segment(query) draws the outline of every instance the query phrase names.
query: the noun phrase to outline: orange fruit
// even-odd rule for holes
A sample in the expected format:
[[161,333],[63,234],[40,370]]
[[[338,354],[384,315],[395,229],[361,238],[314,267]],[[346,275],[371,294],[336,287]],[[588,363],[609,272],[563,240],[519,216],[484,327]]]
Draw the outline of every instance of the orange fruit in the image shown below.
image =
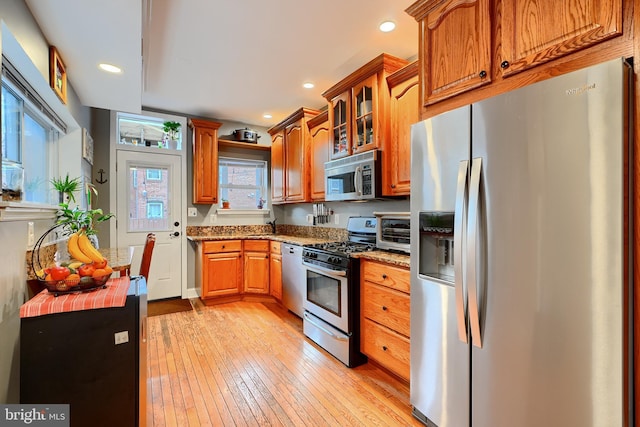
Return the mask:
[[65,284],[66,284],[69,286],[74,286],[80,283],[80,275],[78,274],[70,274],[65,280]]
[[100,277],[104,276],[108,274],[105,269],[99,268],[100,269],[95,269],[95,270],[92,275],[92,277],[97,278],[95,277]]
[[49,282],[53,282],[53,280],[51,276],[51,274],[47,274],[45,277],[45,281]]
[[107,275],[108,274],[109,274],[113,272],[113,270],[111,266],[107,265],[104,268],[104,269]]

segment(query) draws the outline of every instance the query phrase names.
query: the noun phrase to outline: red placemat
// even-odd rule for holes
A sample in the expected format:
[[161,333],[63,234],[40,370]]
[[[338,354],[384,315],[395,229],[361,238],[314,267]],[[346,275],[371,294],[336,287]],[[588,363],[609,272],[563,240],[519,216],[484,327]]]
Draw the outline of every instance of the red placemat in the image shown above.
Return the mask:
[[106,288],[84,293],[71,294],[67,294],[55,297],[45,289],[20,307],[20,318],[41,316],[42,315],[75,311],[113,307],[122,307],[125,305],[127,293],[130,285],[130,280],[129,276],[110,278],[106,284]]

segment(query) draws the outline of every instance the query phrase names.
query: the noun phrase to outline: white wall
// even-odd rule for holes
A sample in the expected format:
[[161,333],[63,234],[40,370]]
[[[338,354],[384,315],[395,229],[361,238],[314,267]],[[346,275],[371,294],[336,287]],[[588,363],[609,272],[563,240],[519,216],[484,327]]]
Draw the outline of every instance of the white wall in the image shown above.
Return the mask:
[[[0,222],[0,304],[0,403],[19,403],[19,335],[20,329],[19,308],[25,300],[26,290],[26,275],[27,221]],[[5,23],[45,81],[48,81],[49,46],[23,0],[0,0],[0,17]],[[79,126],[90,128],[90,110],[81,105],[69,81],[67,107]],[[41,235],[51,225],[51,221],[36,221],[35,236]],[[79,163],[81,158],[78,154]],[[19,64],[14,64],[19,68]]]

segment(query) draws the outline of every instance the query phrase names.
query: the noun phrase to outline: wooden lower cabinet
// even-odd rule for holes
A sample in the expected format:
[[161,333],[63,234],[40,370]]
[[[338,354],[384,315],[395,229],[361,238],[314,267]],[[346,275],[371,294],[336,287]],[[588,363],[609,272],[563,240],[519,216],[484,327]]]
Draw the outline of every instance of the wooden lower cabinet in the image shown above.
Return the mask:
[[282,300],[282,265],[281,244],[280,242],[272,241],[270,245],[270,256],[269,277],[270,295],[279,300]]
[[368,260],[361,260],[361,352],[380,365],[407,381],[410,379],[410,275],[408,269]]
[[260,239],[237,239],[235,240],[203,241],[199,246],[196,262],[196,287],[201,298],[212,304],[236,300],[247,299],[265,301],[282,300],[282,259],[280,242]]
[[231,240],[233,241],[215,242],[203,242],[201,298],[209,298],[225,296],[239,295],[242,289],[242,280],[243,274],[242,245],[240,240]]
[[269,263],[270,241],[266,240],[243,240],[244,262],[244,293],[269,294]]

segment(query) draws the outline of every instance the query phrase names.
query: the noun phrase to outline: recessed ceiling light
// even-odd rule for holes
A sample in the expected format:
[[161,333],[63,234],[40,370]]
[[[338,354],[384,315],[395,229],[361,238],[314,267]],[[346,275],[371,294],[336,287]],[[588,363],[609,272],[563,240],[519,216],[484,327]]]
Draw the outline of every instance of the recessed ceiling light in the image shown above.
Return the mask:
[[121,68],[111,64],[105,63],[100,63],[98,67],[104,71],[112,73],[122,73],[122,69]]
[[267,119],[271,119],[272,117],[272,115],[267,113],[263,115],[263,118]]
[[314,84],[310,82],[305,82],[303,85],[304,88],[309,89],[314,88]]
[[380,31],[385,32],[389,32],[394,30],[396,26],[396,24],[392,21],[385,21],[381,23],[379,27]]

